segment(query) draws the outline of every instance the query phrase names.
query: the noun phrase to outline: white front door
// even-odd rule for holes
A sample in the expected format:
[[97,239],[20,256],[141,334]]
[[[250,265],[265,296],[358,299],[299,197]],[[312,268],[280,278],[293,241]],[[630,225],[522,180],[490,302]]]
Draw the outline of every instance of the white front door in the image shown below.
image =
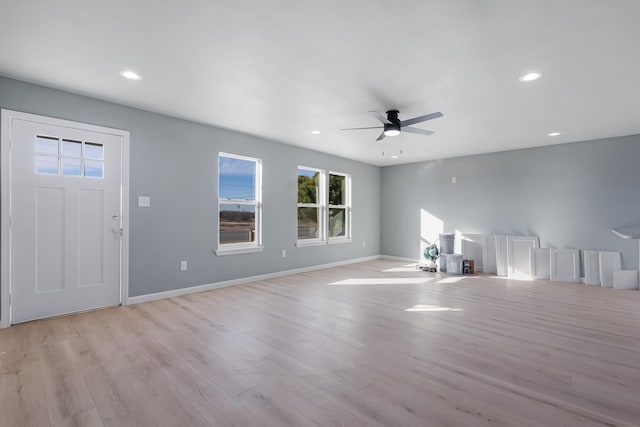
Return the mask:
[[123,156],[124,135],[98,131],[92,126],[29,115],[27,118],[11,118],[10,227],[10,276],[12,323],[121,304],[121,283]]

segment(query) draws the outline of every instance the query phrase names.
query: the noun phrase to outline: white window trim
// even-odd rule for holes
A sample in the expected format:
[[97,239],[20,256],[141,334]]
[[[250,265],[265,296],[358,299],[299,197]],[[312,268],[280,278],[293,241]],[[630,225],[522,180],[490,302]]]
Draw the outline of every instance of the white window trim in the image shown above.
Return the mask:
[[[247,253],[262,252],[264,248],[262,244],[262,159],[223,152],[219,152],[217,165],[218,169],[218,204],[217,211],[218,228],[217,233],[218,237],[217,248],[214,252],[217,256],[221,256]],[[221,157],[231,158],[235,159],[255,162],[256,166],[255,189],[255,200],[237,199],[220,199],[220,175],[219,166]],[[255,206],[255,242],[222,244],[220,242],[220,206],[223,204],[238,204]]]
[[307,247],[320,246],[324,246],[328,244],[328,242],[323,240],[317,239],[301,239],[303,240],[298,240],[296,243],[296,247]]
[[[222,256],[240,254],[252,253],[261,252],[264,250],[264,246],[254,246],[248,247],[243,244],[243,246],[239,246],[235,248],[226,248],[216,250],[215,253],[218,256]],[[224,245],[225,246],[234,245],[232,244]]]
[[296,169],[296,191],[297,189],[297,182],[298,172],[300,169],[319,173],[318,188],[318,203],[313,204],[305,203],[297,203],[296,208],[296,228],[297,226],[297,208],[304,207],[319,208],[319,226],[318,238],[306,239],[297,239],[296,246],[301,247],[319,246],[327,244],[325,237],[326,229],[325,220],[326,202],[325,204],[326,192],[326,172],[322,169],[299,165]]
[[[332,244],[348,243],[352,242],[351,233],[351,178],[351,174],[332,171],[327,172],[327,212],[326,216],[327,228],[327,239],[331,245]],[[328,237],[329,215],[329,209],[336,208],[345,209],[345,224],[346,228],[344,236]],[[345,178],[345,189],[344,202],[347,204],[341,205],[330,205],[328,198],[330,177],[331,175],[342,176]]]

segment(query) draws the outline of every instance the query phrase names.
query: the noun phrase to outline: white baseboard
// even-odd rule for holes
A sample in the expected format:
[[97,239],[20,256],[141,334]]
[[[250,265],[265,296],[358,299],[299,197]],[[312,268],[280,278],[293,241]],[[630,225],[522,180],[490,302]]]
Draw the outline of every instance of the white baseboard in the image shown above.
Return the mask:
[[197,293],[232,286],[258,281],[308,272],[318,270],[337,267],[350,264],[373,260],[381,258],[380,254],[372,256],[346,260],[330,263],[288,270],[281,271],[259,275],[195,286],[132,297],[128,297],[128,304],[135,304],[147,302],[189,294]]
[[387,260],[416,263],[423,262],[419,259],[415,259],[404,257],[400,257],[388,255],[380,255],[379,258]]

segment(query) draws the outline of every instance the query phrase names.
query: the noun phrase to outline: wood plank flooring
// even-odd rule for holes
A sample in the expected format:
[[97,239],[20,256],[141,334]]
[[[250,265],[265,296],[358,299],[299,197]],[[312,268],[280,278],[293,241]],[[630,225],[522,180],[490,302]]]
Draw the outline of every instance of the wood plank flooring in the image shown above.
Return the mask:
[[640,293],[565,283],[515,281],[485,276],[453,277],[418,271],[412,266],[384,259],[163,300],[26,323],[0,331],[0,425],[5,426],[510,426],[640,426]]

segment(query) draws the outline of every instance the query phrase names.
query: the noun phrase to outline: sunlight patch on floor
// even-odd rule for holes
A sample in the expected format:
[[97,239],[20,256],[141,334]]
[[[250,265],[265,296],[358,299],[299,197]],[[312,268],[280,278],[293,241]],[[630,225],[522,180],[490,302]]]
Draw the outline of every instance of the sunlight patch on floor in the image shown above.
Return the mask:
[[463,309],[454,308],[431,305],[418,304],[404,310],[406,312],[435,312],[456,311],[463,311]]
[[444,283],[442,284],[456,283],[464,279],[464,277],[462,276],[459,276],[455,277],[446,277],[439,280],[435,283]]
[[381,271],[384,272],[414,272],[418,270],[417,266],[414,262],[414,264],[408,264],[401,267],[396,267],[383,270]]
[[433,278],[357,278],[353,279],[347,279],[335,282],[329,283],[329,285],[335,286],[358,285],[384,285],[407,284],[423,284],[433,280]]

